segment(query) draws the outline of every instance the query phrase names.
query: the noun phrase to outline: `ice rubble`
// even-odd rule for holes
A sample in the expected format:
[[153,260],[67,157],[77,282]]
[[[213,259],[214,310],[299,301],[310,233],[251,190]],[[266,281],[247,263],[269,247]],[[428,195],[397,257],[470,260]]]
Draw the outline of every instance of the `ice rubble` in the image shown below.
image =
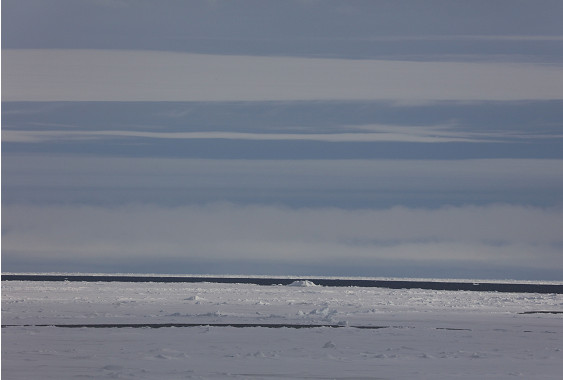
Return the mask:
[[[19,326],[2,328],[2,374],[11,379],[122,378],[149,379],[206,378],[219,379],[268,378],[346,378],[431,379],[442,378],[473,379],[510,379],[514,378],[559,379],[563,361],[563,314],[520,314],[530,310],[563,310],[563,295],[549,294],[437,291],[416,289],[400,290],[377,288],[340,288],[316,286],[261,286],[245,284],[181,283],[94,283],[5,281],[2,285],[2,324]],[[148,323],[179,323],[338,324],[341,328],[242,328],[206,326],[183,328],[76,328],[36,327],[40,324]],[[370,330],[347,327],[355,325],[380,327]]]
[[288,285],[288,286],[299,287],[311,287],[318,286],[312,282],[313,281],[305,280],[297,280]]

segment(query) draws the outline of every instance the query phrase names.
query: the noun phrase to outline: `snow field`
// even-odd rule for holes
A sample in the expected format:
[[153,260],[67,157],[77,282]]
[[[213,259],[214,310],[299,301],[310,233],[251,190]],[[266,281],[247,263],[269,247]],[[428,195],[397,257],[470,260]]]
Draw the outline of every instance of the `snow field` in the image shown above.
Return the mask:
[[563,310],[563,295],[522,293],[453,292],[424,290],[396,290],[377,288],[347,288],[304,286],[268,286],[201,283],[99,283],[10,281],[2,283],[2,325],[126,323],[249,323],[322,324],[380,326],[384,328],[368,330],[349,327],[300,329],[278,328],[191,327],[187,328],[104,328],[6,327],[2,329],[2,374],[7,379],[133,378],[138,379],[218,378],[399,379],[473,378],[496,379],[529,378],[540,379],[559,379],[563,366],[563,314],[519,314],[526,311]]

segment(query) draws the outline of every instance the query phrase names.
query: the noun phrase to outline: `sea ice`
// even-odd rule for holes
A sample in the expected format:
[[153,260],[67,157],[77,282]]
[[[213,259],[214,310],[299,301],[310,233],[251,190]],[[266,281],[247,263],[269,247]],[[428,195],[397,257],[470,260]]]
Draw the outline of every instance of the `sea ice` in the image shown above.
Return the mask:
[[[446,378],[467,379],[511,379],[515,377],[539,379],[559,379],[563,368],[563,314],[529,313],[530,311],[563,311],[563,295],[549,294],[439,291],[418,289],[398,290],[379,288],[343,288],[319,286],[261,286],[244,284],[185,283],[104,283],[3,281],[2,286],[2,372],[6,379],[43,379],[100,378],[171,379],[185,378],[218,379],[274,378],[303,379],[427,379]],[[73,328],[51,327],[44,325],[127,324],[194,323],[202,326],[175,328]],[[205,326],[209,324],[241,324],[328,325],[335,327],[288,328]]]

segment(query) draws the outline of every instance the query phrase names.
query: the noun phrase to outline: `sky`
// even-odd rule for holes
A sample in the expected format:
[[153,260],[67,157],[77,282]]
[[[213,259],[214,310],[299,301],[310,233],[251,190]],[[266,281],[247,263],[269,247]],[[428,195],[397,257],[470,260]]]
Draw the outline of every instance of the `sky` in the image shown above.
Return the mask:
[[536,280],[563,280],[563,30],[561,1],[322,0],[191,1],[119,0],[3,0],[2,5],[2,272],[70,272],[472,278]]

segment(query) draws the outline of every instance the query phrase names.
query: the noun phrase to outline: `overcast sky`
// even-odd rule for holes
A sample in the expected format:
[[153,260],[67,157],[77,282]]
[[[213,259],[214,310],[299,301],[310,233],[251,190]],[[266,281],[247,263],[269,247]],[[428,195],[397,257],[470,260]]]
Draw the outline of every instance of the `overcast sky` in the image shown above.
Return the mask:
[[4,0],[2,8],[2,271],[43,271],[376,276],[563,280],[563,36],[562,1],[339,1],[303,1]]

